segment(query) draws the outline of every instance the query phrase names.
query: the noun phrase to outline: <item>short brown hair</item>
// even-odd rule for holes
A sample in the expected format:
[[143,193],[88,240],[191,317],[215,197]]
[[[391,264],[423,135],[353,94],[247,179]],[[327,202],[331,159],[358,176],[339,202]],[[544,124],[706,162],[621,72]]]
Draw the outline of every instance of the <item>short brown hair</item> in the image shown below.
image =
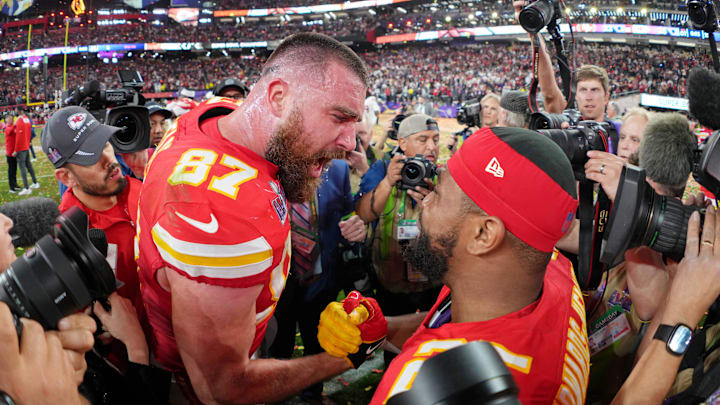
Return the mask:
[[369,77],[366,65],[360,57],[347,46],[328,36],[316,33],[298,33],[287,37],[282,42],[273,52],[263,66],[262,75],[264,76],[279,69],[286,61],[296,66],[314,62],[324,70],[330,60],[338,62],[356,74],[367,88],[369,83]]
[[606,94],[609,90],[609,78],[607,72],[604,68],[594,65],[583,65],[577,70],[575,84],[577,85],[578,82],[588,80],[599,80]]

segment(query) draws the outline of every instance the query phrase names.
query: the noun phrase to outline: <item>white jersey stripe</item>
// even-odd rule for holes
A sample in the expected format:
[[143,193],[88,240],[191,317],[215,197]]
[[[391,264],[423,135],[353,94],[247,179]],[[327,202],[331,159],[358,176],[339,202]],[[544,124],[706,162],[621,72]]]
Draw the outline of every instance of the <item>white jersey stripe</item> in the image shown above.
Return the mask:
[[166,230],[157,222],[152,229],[154,235],[162,240],[176,252],[185,255],[209,257],[235,257],[260,253],[268,251],[272,251],[272,248],[263,236],[246,242],[232,245],[220,245],[196,243],[184,241],[176,238]]

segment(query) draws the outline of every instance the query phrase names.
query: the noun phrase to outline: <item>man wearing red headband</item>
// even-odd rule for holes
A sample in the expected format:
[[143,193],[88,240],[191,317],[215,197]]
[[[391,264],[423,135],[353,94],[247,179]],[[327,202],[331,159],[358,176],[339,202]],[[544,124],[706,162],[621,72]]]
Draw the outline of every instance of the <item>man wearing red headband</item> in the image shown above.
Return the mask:
[[516,128],[483,128],[468,139],[440,174],[436,189],[423,200],[423,209],[419,221],[420,235],[405,250],[406,260],[430,279],[442,280],[444,287],[430,313],[388,318],[388,341],[403,350],[389,366],[376,392],[371,404],[383,404],[393,395],[411,389],[416,374],[425,360],[443,351],[470,341],[483,340],[491,342],[511,371],[519,388],[519,400],[525,404],[584,404],[589,367],[589,360],[583,300],[569,261],[553,249],[572,221],[577,205],[575,183],[570,164],[560,148],[548,139],[528,130]]

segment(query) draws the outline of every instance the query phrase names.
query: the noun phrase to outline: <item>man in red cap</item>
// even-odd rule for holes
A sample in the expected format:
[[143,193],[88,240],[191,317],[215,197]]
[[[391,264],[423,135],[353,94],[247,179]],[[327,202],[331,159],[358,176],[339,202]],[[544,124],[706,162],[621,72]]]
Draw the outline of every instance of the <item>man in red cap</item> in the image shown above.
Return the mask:
[[425,198],[419,222],[420,234],[405,250],[406,260],[430,279],[441,280],[444,286],[433,308],[427,313],[388,318],[388,341],[403,350],[390,365],[376,391],[372,404],[384,404],[391,396],[412,388],[414,378],[424,361],[438,353],[473,340],[482,340],[491,342],[512,373],[519,388],[519,398],[522,403],[543,403],[584,404],[589,368],[589,360],[583,300],[569,261],[553,248],[572,221],[577,205],[575,183],[570,164],[560,148],[547,138],[521,128],[483,128],[468,139],[463,147],[449,160],[447,170],[441,170],[435,190]]

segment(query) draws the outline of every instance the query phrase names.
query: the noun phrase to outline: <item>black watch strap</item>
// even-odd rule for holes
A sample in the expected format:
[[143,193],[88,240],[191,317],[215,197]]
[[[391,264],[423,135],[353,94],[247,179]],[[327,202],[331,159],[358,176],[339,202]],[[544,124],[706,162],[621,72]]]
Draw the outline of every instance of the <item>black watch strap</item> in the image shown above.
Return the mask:
[[669,340],[675,327],[676,326],[672,326],[664,324],[660,324],[657,329],[653,337],[655,339],[657,339],[667,343]]
[[692,336],[692,330],[689,326],[679,323],[673,326],[663,324],[659,325],[653,337],[655,339],[665,342],[666,350],[671,354],[677,356],[683,356],[688,349],[690,340]]

